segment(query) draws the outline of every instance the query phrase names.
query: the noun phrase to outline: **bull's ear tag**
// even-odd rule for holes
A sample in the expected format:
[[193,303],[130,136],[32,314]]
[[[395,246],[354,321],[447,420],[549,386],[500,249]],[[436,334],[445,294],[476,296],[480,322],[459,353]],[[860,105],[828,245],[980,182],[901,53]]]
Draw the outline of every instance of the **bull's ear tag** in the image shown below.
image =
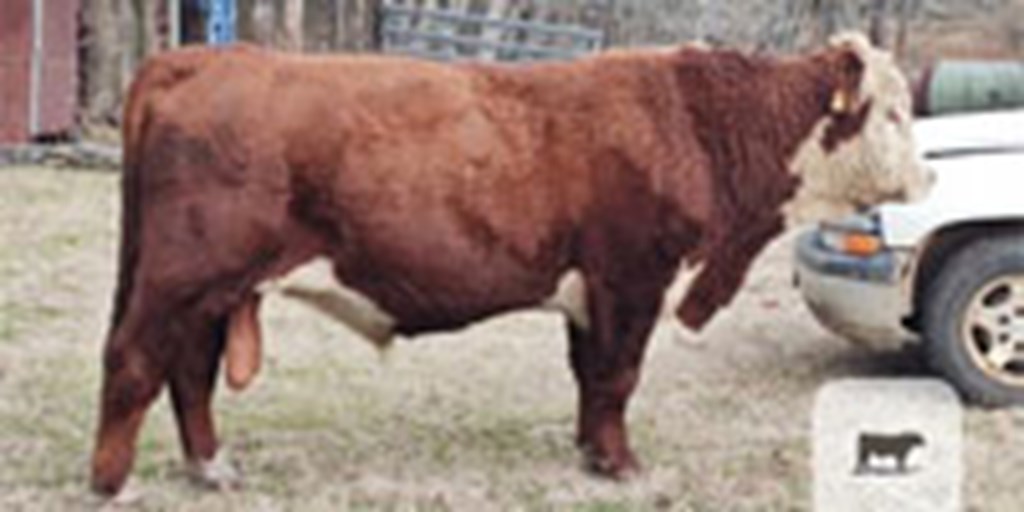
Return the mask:
[[841,88],[835,91],[832,97],[830,108],[833,114],[844,114],[852,111],[852,103],[849,92]]
[[846,379],[825,385],[817,395],[813,420],[814,502],[816,511],[824,512],[865,511],[907,511],[954,512],[962,510],[962,409],[958,397],[944,382],[933,379]]

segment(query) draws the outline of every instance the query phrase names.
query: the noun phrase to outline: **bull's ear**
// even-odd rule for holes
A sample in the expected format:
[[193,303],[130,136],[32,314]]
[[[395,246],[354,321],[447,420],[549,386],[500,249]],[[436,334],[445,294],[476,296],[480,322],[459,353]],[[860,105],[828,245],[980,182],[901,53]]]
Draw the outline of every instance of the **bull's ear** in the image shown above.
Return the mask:
[[836,58],[834,87],[830,101],[829,108],[834,115],[848,115],[858,111],[863,101],[860,87],[864,75],[865,65],[860,54],[854,48],[847,47],[838,49]]

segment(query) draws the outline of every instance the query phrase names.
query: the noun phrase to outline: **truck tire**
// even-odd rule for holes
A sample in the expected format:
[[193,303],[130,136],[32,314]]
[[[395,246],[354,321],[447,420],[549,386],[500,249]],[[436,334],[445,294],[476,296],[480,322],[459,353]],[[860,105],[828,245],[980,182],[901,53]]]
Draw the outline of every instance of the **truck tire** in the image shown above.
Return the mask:
[[989,406],[1024,404],[1024,235],[1006,235],[977,240],[956,252],[941,266],[937,278],[926,288],[922,311],[926,356],[933,369],[949,380],[968,401]]

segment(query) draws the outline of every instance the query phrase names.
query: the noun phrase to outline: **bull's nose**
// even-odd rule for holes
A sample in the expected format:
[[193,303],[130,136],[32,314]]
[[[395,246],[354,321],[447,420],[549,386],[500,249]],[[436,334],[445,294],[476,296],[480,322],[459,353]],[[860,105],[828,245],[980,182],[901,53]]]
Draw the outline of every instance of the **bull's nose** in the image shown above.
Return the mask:
[[893,202],[900,203],[907,202],[909,198],[909,190],[903,189],[888,194],[883,196],[881,202]]
[[898,195],[900,196],[897,200],[901,202],[914,202],[925,198],[929,193],[937,180],[937,173],[929,166],[921,165],[916,175]]

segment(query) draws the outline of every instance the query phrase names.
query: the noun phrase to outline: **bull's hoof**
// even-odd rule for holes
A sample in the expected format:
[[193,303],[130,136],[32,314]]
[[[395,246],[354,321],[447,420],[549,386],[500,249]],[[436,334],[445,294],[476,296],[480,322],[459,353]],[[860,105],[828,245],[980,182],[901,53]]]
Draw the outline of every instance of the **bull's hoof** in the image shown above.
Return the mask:
[[108,492],[104,489],[94,488],[92,501],[90,501],[90,508],[102,511],[111,511],[132,508],[139,504],[142,500],[143,495],[142,491],[135,486],[130,481],[115,492]]
[[107,501],[121,494],[127,487],[131,465],[131,457],[119,456],[111,456],[112,451],[99,451],[93,458],[91,472],[90,488],[93,494],[99,499]]
[[632,454],[625,454],[617,457],[609,456],[603,456],[591,450],[584,450],[584,457],[585,467],[588,472],[597,476],[617,481],[623,482],[631,480],[639,476],[642,472],[642,468]]
[[225,491],[239,489],[243,483],[243,479],[241,473],[229,459],[225,450],[221,450],[210,460],[193,460],[188,462],[188,474],[192,481],[204,487],[219,491]]

